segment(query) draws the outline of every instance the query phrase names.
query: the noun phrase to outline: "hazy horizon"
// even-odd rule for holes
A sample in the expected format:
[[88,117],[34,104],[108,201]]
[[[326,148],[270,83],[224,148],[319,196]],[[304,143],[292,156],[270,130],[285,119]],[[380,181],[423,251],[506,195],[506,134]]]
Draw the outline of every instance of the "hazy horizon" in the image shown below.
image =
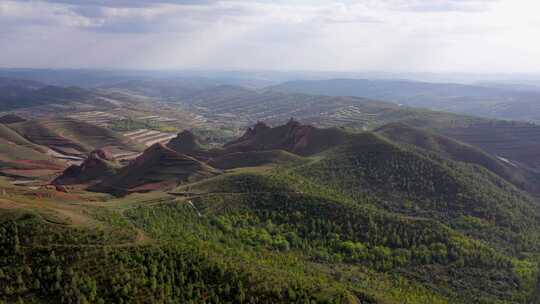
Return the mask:
[[456,0],[406,1],[402,0],[326,1],[194,1],[190,0],[84,1],[59,0],[41,1],[13,1],[1,0],[0,5],[0,42],[3,49],[0,55],[0,68],[60,68],[162,70],[212,70],[227,71],[236,70],[345,72],[508,74],[540,74],[540,44],[533,39],[540,28],[540,21],[536,16],[540,3],[526,0]]

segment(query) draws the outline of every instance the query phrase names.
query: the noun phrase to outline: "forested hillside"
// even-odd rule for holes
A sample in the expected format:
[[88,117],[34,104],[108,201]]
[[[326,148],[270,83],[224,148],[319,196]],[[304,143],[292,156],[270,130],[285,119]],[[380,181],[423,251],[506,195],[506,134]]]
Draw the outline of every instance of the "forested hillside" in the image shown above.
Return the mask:
[[[4,302],[44,303],[347,303],[528,303],[537,299],[539,216],[538,204],[528,193],[520,189],[500,171],[490,168],[492,156],[485,152],[435,134],[400,125],[390,125],[373,132],[351,133],[337,129],[320,129],[291,120],[288,124],[274,128],[260,123],[221,149],[206,150],[192,133],[182,132],[169,147],[157,143],[122,169],[106,151],[95,151],[82,165],[68,169],[54,184],[69,190],[61,193],[54,189],[29,190],[0,180],[3,195],[0,199],[0,297]],[[72,186],[79,182],[87,185],[89,175],[99,182],[88,191]],[[401,133],[400,141],[392,142],[389,137]],[[481,158],[460,159],[470,153]]]

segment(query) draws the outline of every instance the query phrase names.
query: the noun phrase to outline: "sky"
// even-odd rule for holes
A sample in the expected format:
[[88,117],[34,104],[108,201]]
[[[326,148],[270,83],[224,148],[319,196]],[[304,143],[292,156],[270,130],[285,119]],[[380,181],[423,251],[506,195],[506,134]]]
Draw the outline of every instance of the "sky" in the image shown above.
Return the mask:
[[540,73],[540,0],[333,0],[279,0],[275,1],[255,0],[218,1],[212,0],[79,0],[21,1],[0,0],[0,67],[46,68],[171,69],[352,71],[500,73]]

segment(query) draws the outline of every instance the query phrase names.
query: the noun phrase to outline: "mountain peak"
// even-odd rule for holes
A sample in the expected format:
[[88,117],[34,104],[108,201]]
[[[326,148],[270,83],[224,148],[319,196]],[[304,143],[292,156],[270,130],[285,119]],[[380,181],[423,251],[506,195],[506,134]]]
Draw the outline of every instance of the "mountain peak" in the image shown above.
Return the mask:
[[98,149],[91,151],[89,154],[88,159],[101,159],[105,160],[110,161],[114,160],[114,156],[104,149]]
[[302,126],[302,124],[298,121],[292,117],[291,117],[287,123],[286,126],[291,127],[289,128],[294,128]]
[[165,146],[179,153],[189,154],[193,152],[201,149],[200,143],[195,135],[192,131],[188,130],[184,130],[179,133],[176,137],[169,141],[169,143]]
[[164,144],[160,142],[159,142],[152,145],[148,148],[138,157],[137,157],[136,161],[157,155],[170,154],[178,154],[178,153]]
[[[220,171],[190,156],[183,153],[179,153],[172,149],[161,143],[156,143],[146,149],[143,153],[127,166],[123,168],[116,174],[89,189],[95,191],[108,192],[123,195],[132,192],[141,192],[173,187],[180,183],[197,180],[203,178],[209,177],[220,173]],[[185,134],[189,133],[181,132]]]
[[152,145],[147,149],[146,149],[144,153],[151,151],[158,150],[171,150],[166,145],[161,142],[157,142],[159,143],[155,143]]
[[195,139],[195,135],[194,134],[191,130],[186,129],[179,133],[178,132],[178,137],[183,138]]
[[252,128],[248,128],[244,135],[238,139],[230,142],[224,146],[231,151],[252,151],[275,150],[283,150],[303,155],[314,154],[322,151],[343,140],[344,136],[343,132],[335,129],[319,129],[309,125],[303,125],[292,117],[286,124],[272,128],[263,123],[258,123]]
[[253,132],[255,133],[259,133],[266,130],[269,130],[270,128],[267,124],[261,121],[258,121],[251,130],[255,131]]
[[58,177],[51,183],[55,185],[59,185],[82,184],[102,179],[115,173],[120,166],[114,159],[114,158],[110,153],[103,149],[98,149],[89,153],[88,157],[79,165],[73,165],[69,167]]

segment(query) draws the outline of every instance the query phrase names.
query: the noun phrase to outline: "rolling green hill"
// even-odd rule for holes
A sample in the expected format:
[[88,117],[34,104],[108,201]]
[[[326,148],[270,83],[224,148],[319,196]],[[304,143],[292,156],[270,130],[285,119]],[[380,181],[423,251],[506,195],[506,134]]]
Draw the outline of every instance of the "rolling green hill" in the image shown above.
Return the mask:
[[[217,217],[215,224],[223,233],[238,237],[240,242],[249,244],[254,247],[268,247],[283,251],[301,251],[304,258],[321,268],[332,267],[354,268],[353,273],[340,272],[340,276],[352,290],[363,285],[354,283],[351,276],[362,276],[356,267],[360,265],[399,278],[404,281],[429,282],[431,291],[451,298],[451,302],[494,302],[501,294],[509,296],[506,301],[521,301],[527,299],[533,285],[534,278],[523,279],[513,265],[518,262],[510,255],[499,254],[498,246],[492,248],[468,233],[460,233],[436,220],[393,212],[389,213],[375,207],[369,199],[351,199],[340,196],[320,183],[312,183],[302,177],[276,172],[270,175],[242,174],[220,178],[198,185],[194,190],[211,194],[194,198],[194,204],[201,213],[209,217]],[[521,281],[519,285],[526,288],[520,291],[501,281],[506,279]],[[423,292],[413,295],[406,295],[411,303],[419,303]],[[385,293],[368,289],[367,293],[375,294],[375,298],[383,299]],[[149,219],[146,225],[153,227],[157,226]],[[399,297],[390,302],[402,303]],[[404,296],[409,292],[405,289],[400,296]],[[499,294],[502,285],[505,290]]]
[[246,167],[254,167],[267,165],[286,164],[305,161],[304,159],[292,153],[287,152],[283,150],[268,150],[266,151],[258,151],[238,152],[226,153],[222,155],[211,158],[208,163],[210,166],[220,169],[230,169]]
[[536,229],[538,218],[537,204],[534,200],[501,178],[478,166],[471,166],[444,159],[430,157],[417,152],[414,148],[402,148],[372,133],[353,135],[352,141],[329,152],[327,156],[306,166],[300,167],[296,172],[316,181],[330,185],[341,192],[354,197],[373,197],[379,207],[395,212],[435,219],[457,229],[462,225],[467,229],[467,221],[476,222],[487,231],[492,230],[492,233],[480,233],[475,237],[486,237],[485,241],[492,241],[498,246],[506,242],[506,248],[511,248],[518,241],[517,232],[528,238],[524,242],[534,247],[538,233],[530,231]]
[[528,123],[500,121],[478,121],[467,125],[457,126],[450,128],[446,128],[442,125],[436,127],[434,130],[450,137],[470,144],[478,147],[494,155],[507,159],[511,162],[516,162],[531,168],[536,169],[540,168],[540,159],[535,151],[539,148],[540,130],[540,126]]
[[189,303],[426,303],[534,303],[538,298],[540,215],[539,205],[533,198],[505,179],[506,165],[487,153],[449,138],[402,125],[389,125],[372,132],[352,133],[339,129],[321,129],[291,121],[285,125],[273,127],[260,123],[220,149],[205,150],[190,133],[179,136],[173,146],[187,154],[182,154],[162,144],[154,144],[135,160],[89,189],[97,192],[39,193],[45,198],[38,203],[24,190],[0,183],[7,195],[0,198],[0,279],[0,299],[7,301],[49,302],[144,303],[172,302]]
[[504,160],[490,155],[480,149],[447,137],[422,129],[415,128],[399,123],[391,123],[375,130],[375,132],[382,135],[395,142],[411,145],[433,153],[439,156],[457,161],[479,165],[487,169],[520,188],[533,193],[538,193],[538,187],[539,175],[535,172]]

